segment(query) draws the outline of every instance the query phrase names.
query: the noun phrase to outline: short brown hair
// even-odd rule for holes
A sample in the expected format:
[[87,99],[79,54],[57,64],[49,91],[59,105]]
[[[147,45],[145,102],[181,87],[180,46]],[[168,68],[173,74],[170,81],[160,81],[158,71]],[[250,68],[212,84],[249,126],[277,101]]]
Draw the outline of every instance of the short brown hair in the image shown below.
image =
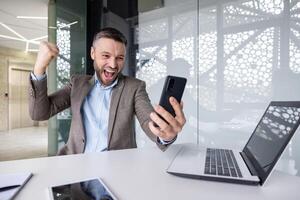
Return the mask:
[[127,41],[124,35],[118,30],[114,28],[110,27],[107,27],[102,29],[97,33],[95,34],[93,39],[93,43],[99,39],[103,38],[107,38],[112,39],[114,40],[122,43],[126,45],[125,46],[127,45]]

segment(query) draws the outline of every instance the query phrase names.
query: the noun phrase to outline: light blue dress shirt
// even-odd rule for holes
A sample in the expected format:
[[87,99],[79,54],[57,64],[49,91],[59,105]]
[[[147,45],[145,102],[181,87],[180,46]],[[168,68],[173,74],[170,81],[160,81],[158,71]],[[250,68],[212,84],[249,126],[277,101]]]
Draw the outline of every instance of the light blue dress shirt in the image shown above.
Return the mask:
[[86,153],[91,152],[99,152],[107,150],[108,144],[108,124],[110,104],[111,100],[112,88],[117,84],[118,80],[116,79],[112,84],[108,86],[104,86],[98,78],[95,73],[95,84],[84,100],[81,112],[86,135],[86,144],[84,152]]

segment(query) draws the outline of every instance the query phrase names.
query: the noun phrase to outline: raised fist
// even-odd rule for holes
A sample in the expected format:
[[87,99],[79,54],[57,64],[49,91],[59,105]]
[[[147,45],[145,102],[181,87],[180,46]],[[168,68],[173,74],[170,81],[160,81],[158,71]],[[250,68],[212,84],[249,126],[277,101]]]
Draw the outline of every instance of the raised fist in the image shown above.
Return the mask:
[[52,59],[56,57],[59,53],[59,51],[58,47],[54,44],[44,41],[43,41],[40,43],[39,50],[34,68],[34,74],[36,75],[40,75],[44,74],[48,66]]

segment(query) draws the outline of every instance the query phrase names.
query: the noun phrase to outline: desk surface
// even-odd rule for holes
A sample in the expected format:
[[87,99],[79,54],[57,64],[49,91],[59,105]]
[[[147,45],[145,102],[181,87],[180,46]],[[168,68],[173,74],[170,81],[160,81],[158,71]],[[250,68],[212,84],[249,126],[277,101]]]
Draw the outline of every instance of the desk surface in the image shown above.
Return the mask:
[[48,187],[51,185],[58,185],[73,181],[95,177],[101,177],[116,196],[121,200],[129,200],[178,199],[231,199],[256,200],[261,199],[265,200],[270,199],[284,199],[295,200],[300,198],[300,177],[291,176],[277,171],[274,171],[268,181],[263,187],[259,186],[251,186],[198,180],[179,177],[166,173],[165,170],[168,166],[182,145],[173,145],[165,152],[161,152],[157,147],[104,152],[100,153],[86,154],[42,158],[12,161],[0,162],[0,173],[6,173],[26,171],[32,172],[34,175],[21,191],[18,195],[16,199],[28,200],[35,199],[49,199],[49,194]]

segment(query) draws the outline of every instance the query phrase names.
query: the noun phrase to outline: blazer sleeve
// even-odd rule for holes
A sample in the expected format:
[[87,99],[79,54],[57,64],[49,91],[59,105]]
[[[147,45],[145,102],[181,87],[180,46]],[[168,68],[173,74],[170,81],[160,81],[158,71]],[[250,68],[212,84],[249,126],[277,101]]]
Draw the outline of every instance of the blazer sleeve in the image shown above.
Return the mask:
[[160,143],[157,136],[152,133],[149,127],[149,122],[151,121],[150,117],[150,113],[154,111],[153,107],[152,106],[148,95],[146,91],[146,85],[144,81],[142,81],[139,85],[135,95],[135,110],[137,118],[143,130],[150,139],[156,143],[159,148],[163,151],[165,151],[170,144],[165,144],[165,145]]
[[33,81],[31,77],[29,77],[29,111],[31,119],[36,121],[47,120],[56,114],[60,112],[69,107],[70,107],[70,97],[72,85],[72,80],[66,85],[61,89],[49,95],[48,96],[47,89],[47,78],[44,79],[39,81],[35,80],[34,79]]

